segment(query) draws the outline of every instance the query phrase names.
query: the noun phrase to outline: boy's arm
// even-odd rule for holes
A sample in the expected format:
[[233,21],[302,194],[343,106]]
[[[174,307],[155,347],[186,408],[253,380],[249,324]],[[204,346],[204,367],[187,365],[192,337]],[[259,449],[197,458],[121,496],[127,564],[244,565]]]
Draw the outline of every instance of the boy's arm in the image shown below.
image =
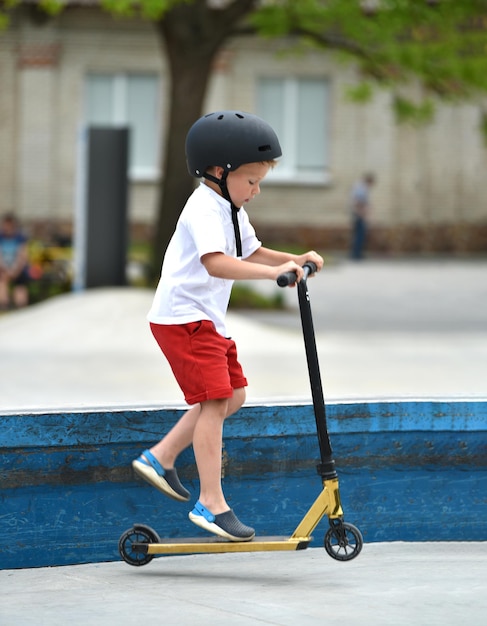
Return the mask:
[[319,254],[314,251],[309,251],[301,255],[297,255],[281,251],[273,250],[265,247],[261,247],[249,257],[245,259],[245,261],[255,263],[261,263],[266,265],[277,266],[289,261],[293,261],[301,267],[308,261],[311,261],[316,264],[318,271],[322,270],[323,264],[323,259]]
[[303,275],[302,265],[307,261],[315,262],[319,271],[324,263],[322,257],[314,252],[309,252],[304,255],[297,255],[260,248],[244,261],[219,252],[211,253],[202,256],[201,261],[210,275],[219,278],[237,280],[264,279],[276,280],[280,274],[292,271],[296,272],[299,281]]

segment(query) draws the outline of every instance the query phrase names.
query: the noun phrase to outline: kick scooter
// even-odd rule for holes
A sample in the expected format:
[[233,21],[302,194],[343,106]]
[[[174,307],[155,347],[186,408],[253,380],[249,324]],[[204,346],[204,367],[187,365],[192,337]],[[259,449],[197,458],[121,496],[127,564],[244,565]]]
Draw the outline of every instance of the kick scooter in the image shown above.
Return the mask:
[[[358,556],[364,544],[360,530],[353,525],[345,522],[340,498],[338,480],[327,430],[325,406],[307,283],[308,276],[316,271],[316,265],[308,261],[304,266],[304,276],[297,285],[299,306],[312,394],[314,412],[321,459],[316,469],[322,480],[322,490],[290,537],[270,536],[255,537],[252,541],[242,542],[233,542],[217,537],[177,539],[161,539],[151,527],[138,523],[121,535],[119,542],[119,551],[123,560],[134,566],[141,566],[147,564],[158,554],[185,554],[275,551],[289,551],[306,549],[312,540],[311,533],[326,514],[329,521],[329,527],[324,537],[324,547],[329,556],[339,561],[348,561]],[[278,277],[277,282],[279,286],[284,287],[296,283],[296,273],[289,272]]]

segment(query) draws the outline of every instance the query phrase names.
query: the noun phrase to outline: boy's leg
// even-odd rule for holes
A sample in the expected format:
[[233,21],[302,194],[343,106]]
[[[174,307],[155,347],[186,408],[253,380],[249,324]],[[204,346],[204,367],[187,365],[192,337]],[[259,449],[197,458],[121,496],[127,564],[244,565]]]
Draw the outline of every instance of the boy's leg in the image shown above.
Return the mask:
[[[173,468],[177,457],[181,452],[192,444],[195,427],[199,419],[204,402],[187,410],[171,430],[155,445],[149,451],[156,457],[163,467],[169,469]],[[245,400],[245,388],[234,390],[233,397],[222,401],[227,403],[224,419],[239,410]]]
[[245,391],[242,387],[235,390],[232,398],[228,400],[215,400],[203,402],[201,408],[201,412],[195,427],[193,439],[193,446],[197,464],[200,481],[200,496],[189,516],[190,520],[201,528],[232,541],[251,541],[255,535],[255,530],[241,522],[226,502],[221,483],[222,465],[222,443],[223,423],[226,417],[235,412],[242,405],[245,398]]
[[241,388],[234,391],[232,399],[207,401],[201,404],[201,412],[195,427],[193,441],[193,447],[197,465],[200,482],[200,494],[199,501],[215,515],[227,511],[229,507],[224,496],[221,483],[222,467],[222,449],[223,423],[225,418],[236,412],[242,405],[245,399],[245,389]]
[[132,462],[133,469],[145,480],[171,498],[181,501],[188,501],[191,495],[180,482],[174,464],[179,453],[191,444],[195,424],[200,412],[200,405],[196,405],[187,411],[163,439],[150,449],[145,451],[140,457]]
[[199,404],[194,406],[183,414],[183,415],[169,432],[156,444],[149,451],[156,457],[163,467],[169,469],[173,468],[178,455],[192,443],[195,426],[201,411],[201,405]]
[[222,399],[202,402],[201,412],[195,427],[193,441],[193,446],[200,483],[200,502],[215,515],[229,509],[223,494],[221,482],[222,460],[222,446],[223,424],[227,413],[228,401]]
[[[207,410],[205,414],[202,432],[207,428],[215,430],[217,438],[219,468],[215,469],[214,477],[218,476],[218,485],[212,486],[208,483],[209,493],[217,494],[212,498],[222,506],[225,502],[221,488],[222,421],[228,416],[236,412],[242,405],[245,399],[245,388],[234,390],[232,398],[223,400],[209,401],[194,406],[186,412],[164,438],[148,451],[164,473],[157,472],[145,453],[133,463],[135,471],[164,493],[178,500],[185,500],[189,499],[189,493],[180,483],[174,465],[177,456],[192,443],[196,426],[200,419],[204,406],[212,402],[223,403],[224,409],[224,415],[218,428],[218,422],[210,419],[207,423]],[[195,449],[195,455],[201,480],[200,464]],[[213,477],[212,470],[208,475]],[[211,409],[209,415],[213,415]],[[201,462],[206,463],[205,459]],[[203,459],[205,454],[203,450]]]

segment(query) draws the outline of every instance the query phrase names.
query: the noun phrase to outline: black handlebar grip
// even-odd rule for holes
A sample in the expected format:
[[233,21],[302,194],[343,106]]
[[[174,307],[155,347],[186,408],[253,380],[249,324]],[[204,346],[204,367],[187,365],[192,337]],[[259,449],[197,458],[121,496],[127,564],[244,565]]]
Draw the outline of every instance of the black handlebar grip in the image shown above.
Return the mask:
[[290,271],[282,274],[278,276],[277,281],[278,286],[283,287],[294,284],[296,282],[297,276],[295,272],[294,271]]
[[309,269],[308,275],[316,273],[318,268],[317,269],[317,265],[313,262],[311,261],[307,261],[304,265],[303,267],[305,268],[308,267]]
[[[278,276],[277,281],[278,286],[285,287],[293,284],[296,282],[297,276],[294,271],[290,271],[282,274]],[[309,274],[313,274],[317,271],[317,267],[315,263],[310,261],[308,261],[304,264],[303,268],[305,271],[305,280]]]

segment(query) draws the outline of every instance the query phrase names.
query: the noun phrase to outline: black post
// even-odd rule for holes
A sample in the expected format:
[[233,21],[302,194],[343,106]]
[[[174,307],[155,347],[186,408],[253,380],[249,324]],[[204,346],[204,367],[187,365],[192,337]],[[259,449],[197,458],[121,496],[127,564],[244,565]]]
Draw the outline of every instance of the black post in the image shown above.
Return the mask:
[[124,286],[126,282],[126,261],[128,242],[128,175],[129,153],[129,128],[89,127],[87,133],[85,171],[85,185],[83,215],[83,253],[84,262],[82,284],[85,288],[105,286]]

